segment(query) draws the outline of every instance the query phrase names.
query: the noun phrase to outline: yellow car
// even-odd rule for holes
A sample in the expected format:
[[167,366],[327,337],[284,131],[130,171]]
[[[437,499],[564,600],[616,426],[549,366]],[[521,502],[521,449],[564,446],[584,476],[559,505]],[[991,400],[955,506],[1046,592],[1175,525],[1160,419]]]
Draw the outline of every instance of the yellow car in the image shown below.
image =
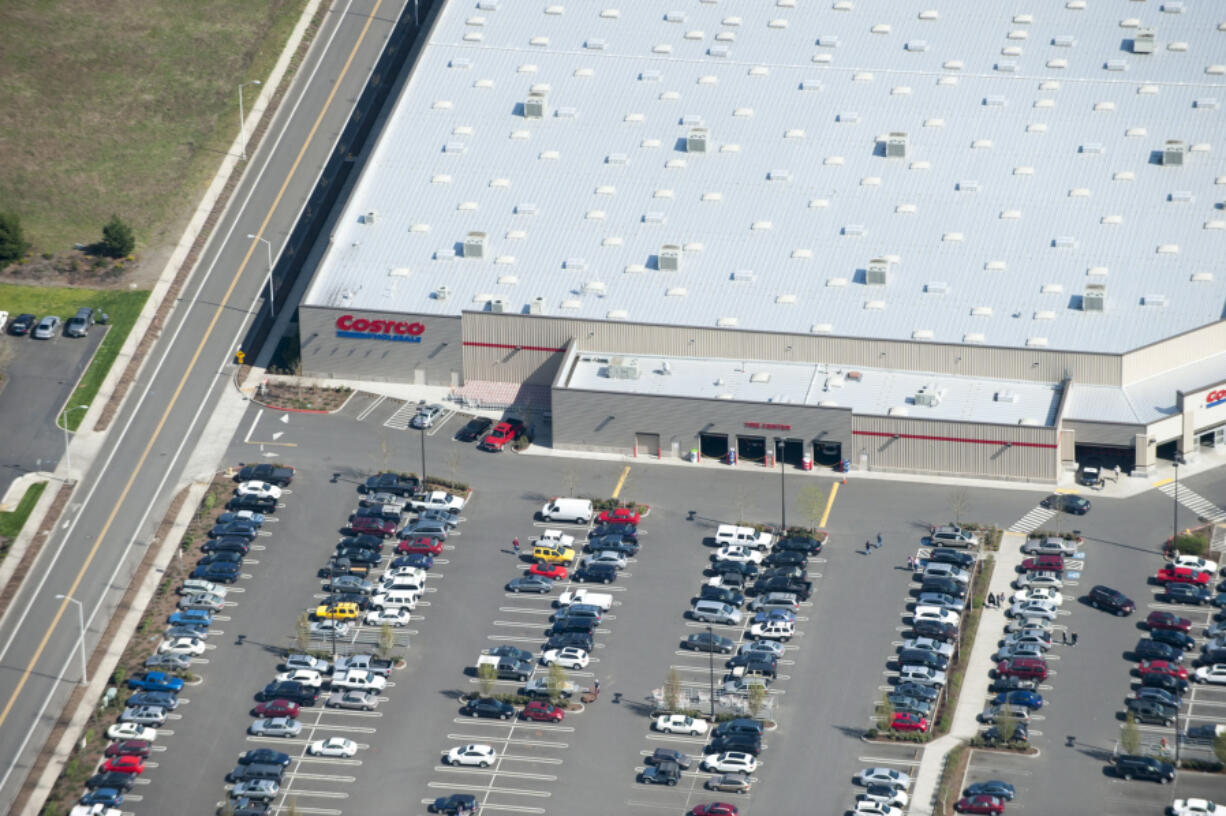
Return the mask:
[[533,547],[533,560],[548,563],[568,564],[575,559],[576,553],[573,548],[561,545],[557,546],[543,545],[539,545]]
[[351,620],[355,620],[359,618],[360,613],[357,603],[346,602],[337,604],[333,606],[321,605],[316,608],[314,615],[316,619]]

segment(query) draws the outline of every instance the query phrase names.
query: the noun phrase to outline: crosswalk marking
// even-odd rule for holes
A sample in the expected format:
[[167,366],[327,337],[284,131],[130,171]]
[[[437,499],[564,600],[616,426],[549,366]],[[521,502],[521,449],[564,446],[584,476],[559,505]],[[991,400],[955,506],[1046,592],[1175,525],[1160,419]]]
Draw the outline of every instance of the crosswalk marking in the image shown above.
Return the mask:
[[418,410],[418,404],[411,402],[405,402],[384,422],[384,426],[398,430],[405,430],[409,427],[409,423]]
[[[1198,517],[1214,522],[1226,521],[1226,511],[1199,494],[1185,486],[1181,486],[1178,490],[1177,497],[1179,503],[1196,513]],[[1161,484],[1157,489],[1172,499],[1176,499],[1176,489],[1174,483]]]
[[1036,529],[1051,518],[1056,515],[1056,511],[1037,506],[1008,528],[1010,532],[1028,533]]

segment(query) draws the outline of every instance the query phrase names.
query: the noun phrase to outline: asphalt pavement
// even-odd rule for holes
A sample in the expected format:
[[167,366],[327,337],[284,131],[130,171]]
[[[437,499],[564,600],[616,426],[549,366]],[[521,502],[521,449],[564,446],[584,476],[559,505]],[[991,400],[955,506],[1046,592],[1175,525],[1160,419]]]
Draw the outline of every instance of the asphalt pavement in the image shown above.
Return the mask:
[[274,255],[289,232],[358,95],[403,3],[356,0],[336,4],[328,14],[260,148],[256,150],[183,295],[91,467],[84,475],[74,501],[0,624],[4,637],[0,648],[0,809],[8,810],[36,752],[26,748],[41,745],[79,675],[76,662],[77,618],[58,595],[69,595],[84,603],[88,644],[93,647],[127,585],[154,528],[167,509],[187,453],[191,452],[220,388],[228,382],[228,363],[258,299],[267,270],[247,233],[261,233],[273,243]]

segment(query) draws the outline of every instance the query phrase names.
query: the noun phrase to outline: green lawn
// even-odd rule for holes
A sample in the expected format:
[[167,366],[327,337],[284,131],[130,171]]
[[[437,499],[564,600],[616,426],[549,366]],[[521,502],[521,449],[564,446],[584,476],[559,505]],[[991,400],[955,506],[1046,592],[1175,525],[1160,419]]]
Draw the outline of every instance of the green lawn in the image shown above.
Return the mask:
[[[111,290],[42,287],[0,284],[0,309],[8,311],[11,317],[24,312],[34,313],[40,317],[56,313],[66,322],[81,306],[90,306],[110,315],[110,327],[97,353],[67,405],[72,406],[91,403],[115,360],[149,294],[147,291]],[[76,430],[86,411],[72,411],[67,420],[69,430]],[[103,327],[94,327],[91,331],[101,331]]]
[[[174,241],[169,228],[179,222],[210,180],[238,130],[237,85],[252,79],[266,80],[306,0],[208,0],[126,0],[117,3],[88,0],[5,0],[0,3],[0,138],[6,157],[0,164],[0,210],[17,212],[35,252],[60,252],[99,240],[102,226],[114,212],[134,228],[139,246]],[[248,85],[244,98],[248,108],[260,88]]]
[[19,534],[33,508],[45,490],[47,482],[39,482],[30,486],[16,508],[10,512],[0,512],[0,538],[14,539]]

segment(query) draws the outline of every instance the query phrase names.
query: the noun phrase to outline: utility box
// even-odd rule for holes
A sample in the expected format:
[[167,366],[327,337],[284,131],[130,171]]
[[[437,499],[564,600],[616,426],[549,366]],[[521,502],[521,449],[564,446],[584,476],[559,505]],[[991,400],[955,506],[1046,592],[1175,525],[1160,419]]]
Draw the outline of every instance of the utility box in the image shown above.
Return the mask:
[[1172,139],[1165,142],[1163,150],[1162,163],[1165,166],[1182,166],[1184,162],[1184,158],[1187,148],[1185,141]]
[[682,249],[680,245],[672,244],[664,244],[661,249],[658,258],[658,268],[662,271],[679,271]]
[[463,257],[479,259],[484,257],[487,244],[487,234],[484,232],[473,231],[468,232],[463,243]]
[[687,153],[703,153],[707,152],[709,139],[709,132],[707,128],[703,127],[692,127],[688,132],[686,140],[686,149]]
[[890,132],[886,142],[886,158],[906,158],[908,151],[908,134],[904,132]]
[[1156,30],[1152,28],[1138,28],[1135,34],[1132,43],[1132,53],[1137,54],[1150,54],[1154,52],[1156,43]]
[[1091,283],[1086,285],[1082,300],[1082,310],[1088,312],[1103,312],[1105,309],[1106,287],[1104,284],[1095,284]]
[[544,117],[545,111],[547,104],[547,94],[540,92],[531,92],[523,106],[524,118],[533,119],[539,119]]
[[886,285],[889,281],[891,264],[889,260],[885,258],[874,258],[869,261],[866,271],[865,283],[869,285]]

